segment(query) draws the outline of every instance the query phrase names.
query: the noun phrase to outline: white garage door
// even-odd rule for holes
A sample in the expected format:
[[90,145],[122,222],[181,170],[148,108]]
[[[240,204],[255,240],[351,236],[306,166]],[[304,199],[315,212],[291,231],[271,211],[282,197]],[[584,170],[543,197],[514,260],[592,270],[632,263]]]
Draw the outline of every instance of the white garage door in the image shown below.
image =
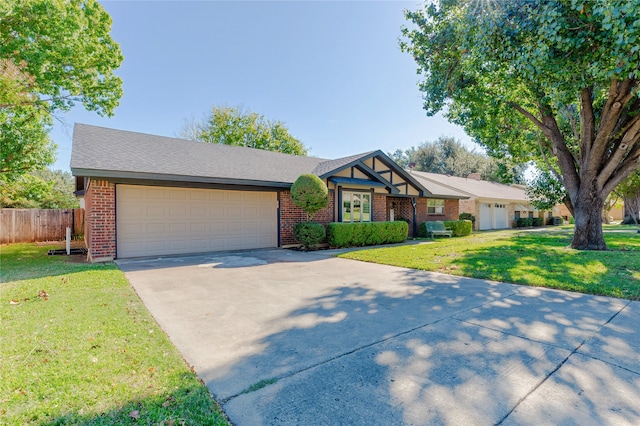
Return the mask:
[[117,256],[120,258],[242,249],[277,247],[277,194],[273,192],[238,191],[123,185],[116,185],[116,196]]
[[479,219],[479,230],[487,230],[492,229],[492,213],[491,204],[485,203],[481,203],[479,213],[480,218]]
[[495,213],[495,229],[503,229],[508,228],[508,224],[507,205],[505,204],[495,204],[494,215]]

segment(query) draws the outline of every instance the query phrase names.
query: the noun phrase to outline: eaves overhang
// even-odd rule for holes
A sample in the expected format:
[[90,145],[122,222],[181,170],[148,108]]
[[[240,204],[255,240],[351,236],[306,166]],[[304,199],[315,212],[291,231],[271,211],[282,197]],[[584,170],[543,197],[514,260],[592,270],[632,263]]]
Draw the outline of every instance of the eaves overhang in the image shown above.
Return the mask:
[[149,181],[165,181],[178,182],[180,181],[194,183],[232,185],[280,188],[291,188],[292,182],[280,182],[240,179],[181,175],[175,175],[137,172],[103,170],[76,168],[71,168],[73,176],[83,176],[96,178],[115,179],[140,180]]

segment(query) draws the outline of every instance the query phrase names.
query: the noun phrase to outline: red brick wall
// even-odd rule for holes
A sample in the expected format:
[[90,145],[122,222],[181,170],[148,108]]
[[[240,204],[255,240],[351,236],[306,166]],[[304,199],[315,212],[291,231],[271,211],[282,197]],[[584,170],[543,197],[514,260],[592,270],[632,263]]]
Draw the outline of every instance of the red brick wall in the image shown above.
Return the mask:
[[[294,244],[298,244],[294,237],[294,228],[296,224],[306,221],[306,213],[292,202],[290,191],[286,190],[279,193],[280,219],[280,245],[283,246]],[[331,222],[335,221],[334,214],[335,199],[333,190],[329,190],[329,204],[325,208],[318,212],[310,219],[314,221],[325,225]]]
[[106,261],[114,259],[116,255],[116,236],[115,213],[115,185],[111,182],[103,180],[95,180],[91,179],[85,194],[85,237],[89,254],[89,258],[92,262],[99,261]]
[[[387,211],[386,215],[387,219],[385,220],[390,220],[390,210],[393,209],[394,211],[394,219],[397,220],[402,219],[406,219],[409,221],[409,225],[408,236],[413,236],[413,208],[411,198],[403,197],[387,197],[386,207]],[[419,198],[417,201],[417,208],[421,202]]]
[[373,210],[373,215],[372,219],[374,222],[387,221],[389,220],[388,210],[387,207],[386,196],[382,194],[378,194],[374,193],[372,198]]
[[456,200],[445,200],[445,207],[444,205],[446,219],[444,220],[458,220],[459,218],[459,200],[455,199]]

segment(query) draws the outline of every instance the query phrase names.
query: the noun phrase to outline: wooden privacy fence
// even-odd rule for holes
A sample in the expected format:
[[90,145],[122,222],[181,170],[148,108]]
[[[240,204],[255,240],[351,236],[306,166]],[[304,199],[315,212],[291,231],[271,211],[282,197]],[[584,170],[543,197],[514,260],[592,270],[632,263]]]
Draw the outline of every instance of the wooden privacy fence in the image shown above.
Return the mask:
[[84,210],[79,208],[77,209],[22,209],[4,208],[0,210],[0,243],[36,242],[41,241],[60,241],[65,239],[67,226],[71,228],[72,235],[84,234]]

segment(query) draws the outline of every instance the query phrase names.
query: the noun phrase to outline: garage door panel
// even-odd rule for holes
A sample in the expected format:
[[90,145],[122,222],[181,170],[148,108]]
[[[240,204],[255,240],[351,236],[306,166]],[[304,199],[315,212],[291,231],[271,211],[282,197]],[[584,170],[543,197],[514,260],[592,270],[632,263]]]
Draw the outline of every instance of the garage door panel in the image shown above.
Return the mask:
[[238,191],[227,191],[227,200],[230,201],[241,201],[243,200],[243,196],[242,192]]
[[119,258],[168,254],[182,254],[209,251],[271,247],[277,247],[277,193],[154,187],[123,185],[118,185],[116,190],[117,204],[117,249]]

